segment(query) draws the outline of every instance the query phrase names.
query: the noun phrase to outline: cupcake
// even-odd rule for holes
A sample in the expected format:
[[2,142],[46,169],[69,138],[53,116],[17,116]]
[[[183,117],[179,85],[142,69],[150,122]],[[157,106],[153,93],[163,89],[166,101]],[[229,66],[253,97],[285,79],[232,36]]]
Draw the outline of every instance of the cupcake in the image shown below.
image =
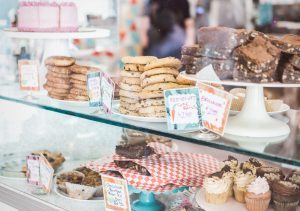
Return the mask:
[[273,182],[279,180],[283,180],[285,176],[284,175],[281,169],[277,167],[262,166],[257,169],[257,176],[264,177],[266,178],[270,186],[271,186]]
[[214,204],[220,204],[224,203],[228,200],[229,196],[230,184],[229,180],[223,178],[223,173],[225,172],[217,172],[213,174],[212,174],[204,179],[204,186],[203,184],[205,191],[205,198],[206,202]]
[[262,177],[258,177],[249,185],[248,185],[246,194],[245,195],[246,206],[249,211],[266,211],[268,208],[271,198],[271,192],[268,183],[266,179]]
[[233,188],[234,180],[235,172],[227,165],[226,165],[220,170],[224,173],[223,174],[222,178],[229,181],[230,185],[229,190],[228,194],[229,192],[229,197],[232,197],[233,195]]
[[229,166],[231,170],[235,172],[238,168],[239,167],[238,162],[238,161],[235,157],[231,156],[228,156],[227,160],[225,160],[222,162],[222,166],[221,166],[222,168],[227,165],[228,166]]
[[234,178],[234,184],[233,189],[235,198],[238,202],[245,203],[245,198],[246,188],[256,177],[252,172],[252,171],[248,169],[244,169],[236,173],[235,177]]
[[262,176],[265,177],[269,185],[271,186],[273,182],[282,180],[284,177],[284,176],[278,173],[266,173]]
[[298,185],[293,183],[289,181],[277,181],[272,184],[272,195],[275,206],[275,211],[296,211],[297,206],[299,202],[300,194],[300,190]]
[[255,174],[256,174],[256,170],[260,167],[264,166],[263,165],[261,162],[254,158],[250,158],[249,161],[247,161],[243,163],[241,163],[240,168],[241,170],[246,169],[251,169],[252,173]]
[[287,178],[287,180],[293,183],[298,185],[299,187],[300,185],[300,172],[293,171]]

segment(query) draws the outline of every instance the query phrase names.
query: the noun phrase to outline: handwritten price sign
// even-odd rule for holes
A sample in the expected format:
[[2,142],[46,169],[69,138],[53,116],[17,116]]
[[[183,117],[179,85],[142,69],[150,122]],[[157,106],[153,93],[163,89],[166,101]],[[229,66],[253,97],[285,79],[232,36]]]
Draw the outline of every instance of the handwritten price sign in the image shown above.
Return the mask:
[[126,180],[105,175],[106,174],[101,174],[103,189],[104,199],[106,210],[123,211],[131,211],[129,197],[128,188]]
[[168,130],[185,130],[198,129],[202,127],[201,118],[199,92],[198,88],[186,88],[184,89],[177,89],[167,90],[164,92],[165,96],[165,101],[167,114],[168,126]]

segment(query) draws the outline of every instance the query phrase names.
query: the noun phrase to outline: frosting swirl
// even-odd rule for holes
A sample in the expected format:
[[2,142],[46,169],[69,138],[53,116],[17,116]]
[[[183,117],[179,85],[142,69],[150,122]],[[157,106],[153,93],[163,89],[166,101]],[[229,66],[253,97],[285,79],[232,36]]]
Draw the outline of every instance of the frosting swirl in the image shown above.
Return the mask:
[[237,172],[234,178],[234,181],[237,186],[242,188],[247,186],[249,184],[255,179],[255,175],[254,175],[249,171],[245,173],[242,171],[238,171],[240,172]]
[[211,193],[218,194],[226,192],[230,188],[230,184],[229,180],[221,178],[215,177],[206,177],[204,180],[204,185],[203,185],[205,189],[208,193]]
[[268,183],[265,178],[259,177],[257,177],[252,183],[248,185],[247,190],[249,192],[253,193],[257,195],[259,194],[263,194],[269,191],[270,189],[269,185],[268,184]]

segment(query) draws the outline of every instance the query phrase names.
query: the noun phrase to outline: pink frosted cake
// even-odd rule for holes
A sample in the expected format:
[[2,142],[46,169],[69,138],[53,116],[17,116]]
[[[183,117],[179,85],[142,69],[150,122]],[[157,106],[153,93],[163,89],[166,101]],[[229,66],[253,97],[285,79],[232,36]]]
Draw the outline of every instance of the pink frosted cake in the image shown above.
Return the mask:
[[41,32],[56,32],[60,31],[65,32],[73,32],[78,30],[78,19],[77,8],[75,4],[70,2],[66,3],[59,4],[54,2],[36,2],[24,1],[20,3],[20,7],[18,11],[18,31]]
[[60,6],[60,31],[64,31],[68,32],[77,31],[78,29],[78,19],[77,8],[75,4],[71,2],[67,3],[62,3]]

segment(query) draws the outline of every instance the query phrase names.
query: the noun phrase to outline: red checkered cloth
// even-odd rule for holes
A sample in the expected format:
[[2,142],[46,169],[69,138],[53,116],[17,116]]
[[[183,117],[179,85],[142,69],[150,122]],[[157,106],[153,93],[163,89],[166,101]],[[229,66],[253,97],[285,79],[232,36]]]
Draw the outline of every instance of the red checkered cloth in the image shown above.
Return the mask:
[[216,172],[219,168],[219,161],[210,155],[190,153],[170,152],[172,153],[168,153],[157,155],[157,154],[141,159],[129,159],[116,155],[113,156],[113,160],[131,161],[146,168],[152,176],[146,176],[142,175],[135,170],[129,169],[124,169],[116,166],[114,162],[111,162],[104,164],[98,161],[91,161],[87,163],[87,167],[97,172],[117,171],[126,179],[129,184],[138,189],[156,192],[164,192],[172,190],[176,188],[185,186],[196,187],[202,187],[204,176]]

